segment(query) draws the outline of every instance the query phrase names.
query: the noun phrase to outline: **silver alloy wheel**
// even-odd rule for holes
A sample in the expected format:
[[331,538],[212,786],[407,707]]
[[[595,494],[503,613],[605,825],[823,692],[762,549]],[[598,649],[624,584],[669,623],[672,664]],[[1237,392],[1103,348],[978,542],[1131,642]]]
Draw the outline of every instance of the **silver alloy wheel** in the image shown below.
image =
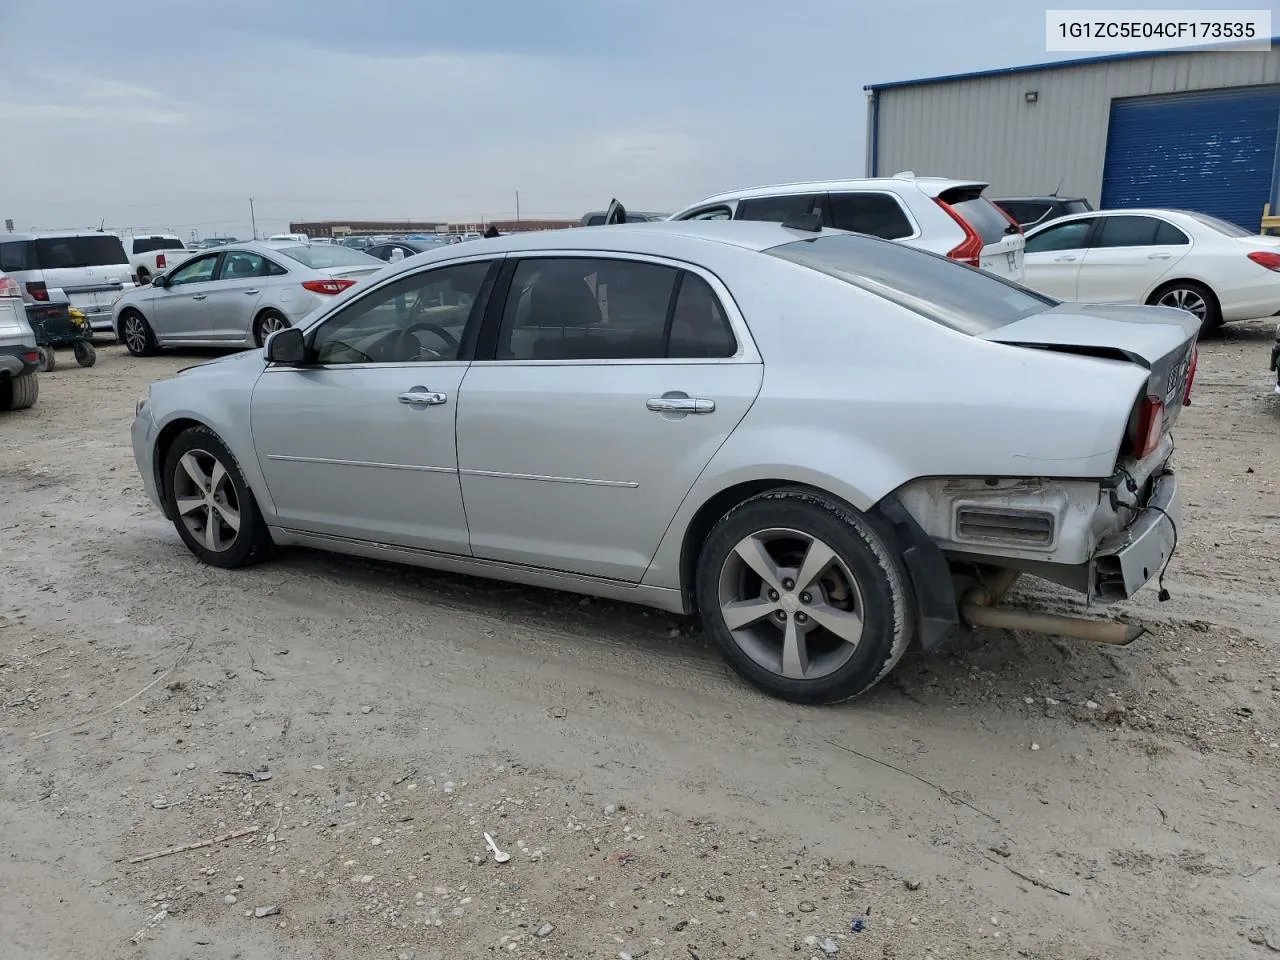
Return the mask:
[[172,487],[175,507],[184,525],[194,539],[212,552],[223,552],[231,548],[238,539],[241,523],[239,501],[227,469],[215,455],[201,449],[192,449],[180,457],[172,479]]
[[1161,306],[1172,307],[1190,312],[1203,322],[1207,312],[1207,304],[1203,297],[1193,290],[1179,287],[1170,290],[1163,294],[1156,304]]
[[141,354],[146,351],[148,338],[145,322],[139,315],[131,313],[124,321],[124,338],[127,347],[135,354]]
[[270,335],[289,326],[288,321],[282,316],[278,314],[270,313],[262,317],[259,323],[260,333],[260,338],[263,346]]
[[739,542],[724,561],[719,578],[718,595],[722,617],[734,641],[756,664],[782,677],[795,680],[813,680],[831,675],[851,660],[862,638],[864,601],[858,584],[847,564],[822,540],[794,529],[774,528],[756,532]]

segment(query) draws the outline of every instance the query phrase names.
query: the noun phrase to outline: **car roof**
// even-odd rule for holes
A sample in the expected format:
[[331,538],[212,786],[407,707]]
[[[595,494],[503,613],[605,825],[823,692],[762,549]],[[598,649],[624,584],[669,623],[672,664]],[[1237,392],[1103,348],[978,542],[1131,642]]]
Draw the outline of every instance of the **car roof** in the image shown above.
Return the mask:
[[937,177],[917,177],[911,174],[900,174],[891,177],[806,181],[801,181],[759,186],[730,191],[708,197],[683,209],[720,202],[766,196],[784,195],[834,191],[885,188],[901,189],[913,186],[929,196],[937,196],[949,188],[971,186],[984,188],[989,185],[982,181],[953,179]]
[[[781,224],[761,221],[654,221],[621,225],[570,228],[509,234],[487,239],[480,238],[464,243],[441,245],[442,249],[426,253],[432,263],[489,254],[497,255],[544,251],[625,253],[695,259],[699,249],[709,252],[727,247],[750,251],[763,251],[783,244],[815,237],[820,234],[785,227]],[[394,266],[396,270],[416,269],[424,262],[414,257]],[[845,232],[824,228],[821,235],[840,234]]]
[[0,241],[54,239],[71,237],[106,236],[121,239],[118,234],[102,231],[87,229],[85,230],[73,230],[5,233],[0,235]]
[[1003,196],[991,198],[993,202],[1010,201],[1062,202],[1072,202],[1087,201],[1087,198],[1080,196],[1046,195],[1021,195],[1019,196]]

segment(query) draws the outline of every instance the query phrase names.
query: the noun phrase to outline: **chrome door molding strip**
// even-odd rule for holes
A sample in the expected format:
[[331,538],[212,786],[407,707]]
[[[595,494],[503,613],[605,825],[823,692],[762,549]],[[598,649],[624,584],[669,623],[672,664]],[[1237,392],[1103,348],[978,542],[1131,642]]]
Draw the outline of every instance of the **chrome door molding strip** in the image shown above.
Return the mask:
[[633,489],[638,488],[639,482],[567,477],[469,469],[460,469],[462,475],[503,479],[512,479],[609,487]]
[[402,464],[366,461],[270,454],[266,458],[270,460],[277,461],[363,467],[436,473],[455,474],[459,471],[454,467],[441,467],[437,466]]

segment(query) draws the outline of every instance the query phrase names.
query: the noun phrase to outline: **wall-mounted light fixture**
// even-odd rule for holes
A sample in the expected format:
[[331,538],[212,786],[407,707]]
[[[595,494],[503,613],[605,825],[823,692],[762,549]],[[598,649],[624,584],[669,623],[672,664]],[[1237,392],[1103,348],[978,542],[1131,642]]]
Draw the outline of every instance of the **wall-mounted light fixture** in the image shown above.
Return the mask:
[[1025,91],[1024,97],[1025,103],[1036,103],[1038,100],[1038,91],[1035,90]]

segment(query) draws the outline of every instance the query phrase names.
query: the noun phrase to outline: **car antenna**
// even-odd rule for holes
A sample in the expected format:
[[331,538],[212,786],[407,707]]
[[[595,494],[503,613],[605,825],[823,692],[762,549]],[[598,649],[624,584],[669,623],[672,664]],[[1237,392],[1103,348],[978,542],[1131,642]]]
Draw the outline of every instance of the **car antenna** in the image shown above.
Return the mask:
[[1060,179],[1059,183],[1055,189],[1050,195],[1051,196],[1056,198],[1062,186],[1065,179],[1065,175]]
[[815,211],[794,216],[781,224],[785,228],[817,233],[821,231],[821,216]]

